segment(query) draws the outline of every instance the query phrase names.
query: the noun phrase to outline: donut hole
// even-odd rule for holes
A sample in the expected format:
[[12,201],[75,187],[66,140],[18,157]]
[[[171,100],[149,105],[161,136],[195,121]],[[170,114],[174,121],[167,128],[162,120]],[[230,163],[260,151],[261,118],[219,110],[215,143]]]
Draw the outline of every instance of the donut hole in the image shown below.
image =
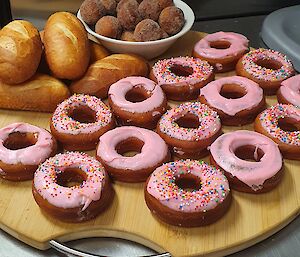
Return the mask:
[[188,128],[199,128],[200,124],[198,117],[196,115],[189,113],[186,114],[175,121],[178,125],[179,127]]
[[144,142],[141,140],[137,138],[132,137],[118,143],[115,148],[118,154],[119,154],[125,157],[132,157],[136,155],[137,154],[141,153],[142,147],[144,146]]
[[237,84],[224,84],[221,89],[220,91],[220,95],[227,99],[237,99],[242,97],[246,95],[247,92],[246,91],[244,88]]
[[3,143],[4,147],[5,147],[10,150],[17,150],[29,147],[30,146],[35,145],[37,141],[37,133],[28,133],[16,132],[12,132],[14,133],[10,133]]
[[211,48],[220,49],[228,49],[231,45],[231,43],[227,41],[212,41],[211,43],[210,41],[210,46]]
[[286,117],[278,119],[278,127],[283,130],[287,132],[293,132],[298,131],[300,130],[300,126],[298,121],[292,118]]
[[73,109],[69,112],[68,116],[74,120],[75,120],[81,123],[95,123],[96,121],[96,112],[87,106],[80,106],[78,107]]
[[128,101],[134,103],[141,102],[145,100],[150,97],[150,96],[149,92],[142,87],[134,87],[126,93],[125,98]]
[[193,74],[193,68],[188,66],[178,65],[180,64],[175,64],[170,67],[170,69],[171,73],[175,74],[177,76],[187,77]]
[[184,190],[187,191],[192,191],[199,190],[201,187],[201,179],[198,177],[189,173],[187,174],[182,174],[179,176],[175,178],[175,183],[179,188]]
[[238,158],[246,161],[255,162],[259,162],[264,155],[264,151],[259,148],[253,145],[243,145],[245,146],[241,146],[236,149],[235,149],[234,153]]
[[281,68],[282,64],[279,62],[275,60],[264,59],[260,59],[255,62],[255,63],[260,66],[265,68],[273,70],[277,70]]
[[65,187],[69,187],[80,186],[87,178],[87,176],[81,169],[77,168],[66,168],[64,171],[58,174],[57,173],[57,177],[56,181],[58,185]]

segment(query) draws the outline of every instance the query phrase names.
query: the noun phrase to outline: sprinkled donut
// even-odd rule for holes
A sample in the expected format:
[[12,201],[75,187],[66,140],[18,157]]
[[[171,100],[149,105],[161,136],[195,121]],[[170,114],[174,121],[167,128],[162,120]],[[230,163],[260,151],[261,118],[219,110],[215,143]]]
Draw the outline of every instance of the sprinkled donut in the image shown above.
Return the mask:
[[190,57],[178,57],[169,59],[160,60],[154,64],[150,73],[150,79],[158,83],[162,88],[166,94],[168,99],[173,100],[183,100],[196,99],[198,96],[201,88],[214,79],[213,67],[209,65],[209,63],[196,58]]
[[[147,129],[130,126],[125,127],[119,127],[109,131],[100,137],[99,144],[97,148],[96,158],[100,161],[111,176],[117,180],[127,182],[138,182],[145,181],[155,168],[170,160],[169,148],[159,135],[152,131]],[[123,156],[122,154],[131,151],[140,152],[134,156]]]
[[167,105],[167,100],[160,86],[151,80],[143,77],[127,77],[111,85],[108,93],[109,97],[109,104],[119,124],[126,125],[132,125],[151,129],[155,128],[158,121],[162,114],[166,111]]
[[39,164],[46,160],[49,157],[55,155],[57,149],[57,145],[56,141],[53,137],[47,130],[25,123],[14,123],[0,129],[0,176],[4,179],[15,181],[31,180]]
[[300,160],[300,109],[297,107],[292,105],[278,104],[263,111],[260,115],[257,116],[254,125],[255,131],[259,132],[272,139],[278,145],[280,150],[285,158],[290,159]]
[[253,122],[258,114],[265,108],[265,98],[263,94],[263,91],[258,84],[246,78],[238,76],[233,76],[231,77],[225,77],[211,82],[201,89],[199,98],[200,102],[207,105],[216,111],[217,111],[221,119],[223,125],[235,126],[247,124]]
[[273,50],[260,48],[255,50],[251,51],[243,56],[238,62],[236,67],[236,71],[237,75],[243,76],[248,78],[258,83],[263,90],[265,94],[270,95],[275,95],[282,81],[294,75],[295,72],[291,61],[283,54]]
[[231,32],[224,32],[220,31],[212,34],[209,34],[195,44],[193,51],[193,56],[207,61],[214,66],[216,72],[224,72],[234,70],[236,64],[241,57],[249,50],[248,43],[248,39],[244,36],[240,34]]
[[110,109],[99,99],[93,96],[78,94],[74,94],[74,95],[62,102],[55,110],[51,119],[50,128],[52,133],[57,140],[62,143],[66,150],[91,150],[95,148],[100,136],[110,129],[114,127],[114,121]]
[[[58,154],[51,158],[47,159],[44,163],[40,165],[35,174],[32,189],[34,198],[41,209],[49,215],[66,222],[82,222],[93,218],[105,209],[112,201],[114,192],[109,182],[109,178],[103,167],[98,161],[84,153],[74,152],[66,152],[68,153]],[[72,187],[69,183],[73,183]]]
[[161,118],[157,126],[157,132],[166,142],[172,149],[173,153],[180,158],[188,158],[195,159],[200,158],[208,154],[207,148],[221,133],[221,123],[218,114],[207,106],[198,102],[187,102],[167,111]]
[[300,107],[300,75],[297,75],[283,81],[281,84],[281,86],[277,92],[277,98],[279,103],[288,104],[292,104]]
[[191,227],[201,226],[211,224],[223,216],[230,207],[231,199],[231,194],[228,182],[226,178],[220,170],[201,161],[191,160],[181,160],[173,162],[167,163],[157,168],[148,179],[144,189],[146,203],[151,212],[163,221],[170,224],[178,226]]
[[[282,157],[277,145],[267,137],[256,132],[244,130],[230,132],[222,135],[210,146],[211,160],[211,164],[224,171],[226,176],[229,181],[231,189],[249,193],[263,193],[272,190],[281,180],[283,173],[282,165],[283,163]],[[247,161],[250,159],[255,161]]]

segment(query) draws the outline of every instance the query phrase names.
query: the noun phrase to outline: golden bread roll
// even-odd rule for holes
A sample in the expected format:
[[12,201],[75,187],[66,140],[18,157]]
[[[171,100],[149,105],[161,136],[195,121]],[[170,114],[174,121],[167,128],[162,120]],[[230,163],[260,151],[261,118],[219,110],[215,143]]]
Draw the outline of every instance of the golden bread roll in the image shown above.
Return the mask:
[[70,93],[68,87],[58,80],[48,75],[38,73],[29,80],[24,83],[17,85],[9,85],[4,83],[0,81],[0,108],[8,109],[21,110],[25,110],[47,112],[53,112],[56,108],[59,103],[70,96]]
[[32,77],[35,73],[39,64],[41,58],[42,48],[42,44],[38,30],[33,26],[30,22],[21,20],[16,20],[11,22],[4,27],[0,31],[0,78],[4,83],[11,84],[18,84],[23,82],[27,80]]
[[123,78],[130,76],[142,76],[147,77],[149,72],[149,65],[143,58],[136,55],[128,54],[114,54],[97,61],[92,64],[87,71],[84,77],[79,80],[72,83],[70,87],[71,92],[76,93],[81,93],[93,95],[98,97],[102,99],[107,97],[108,90],[111,84],[112,84]]
[[90,58],[90,49],[87,34],[83,25],[73,14],[66,12],[57,12],[50,16],[46,23],[43,37],[46,59],[49,67],[54,77],[71,80],[78,79],[83,76],[87,69]]
[[110,55],[107,49],[105,48],[101,45],[91,40],[90,41],[90,52],[91,54],[90,59],[90,63],[94,63],[94,62],[102,59]]

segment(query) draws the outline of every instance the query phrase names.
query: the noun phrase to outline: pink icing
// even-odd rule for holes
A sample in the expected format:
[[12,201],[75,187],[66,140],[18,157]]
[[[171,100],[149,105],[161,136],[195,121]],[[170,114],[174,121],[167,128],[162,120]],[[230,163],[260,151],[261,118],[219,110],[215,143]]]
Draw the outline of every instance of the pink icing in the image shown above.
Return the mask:
[[[164,94],[160,86],[156,85],[152,80],[142,77],[129,77],[122,79],[115,83],[111,85],[108,94],[113,103],[117,106],[125,111],[135,113],[142,113],[149,112],[161,106],[165,98]],[[125,95],[132,89],[137,87],[141,87],[146,90],[149,97],[143,101],[134,103],[126,100]]]
[[[62,133],[75,135],[80,134],[87,134],[95,132],[104,127],[110,123],[112,119],[112,114],[109,108],[99,99],[93,96],[86,95],[80,94],[75,94],[64,101],[60,104],[58,106],[54,112],[51,120],[54,127],[58,132]],[[81,106],[86,106],[95,111],[96,115],[96,122],[92,123],[81,123],[69,117],[69,112],[73,109],[80,107]]]
[[[180,86],[189,85],[194,85],[200,82],[204,81],[210,77],[213,71],[213,67],[207,62],[197,58],[189,57],[177,57],[175,58],[160,60],[155,63],[152,69],[153,73],[157,80],[159,86],[166,85]],[[178,76],[171,71],[172,65],[178,65],[192,68],[193,70],[192,74],[188,76]]]
[[[201,161],[191,160],[181,160],[173,162],[167,163],[157,168],[151,175],[147,187],[147,192],[160,201],[160,203],[176,211],[187,212],[204,212],[214,208],[225,200],[230,191],[227,179],[220,170]],[[174,181],[184,174],[191,174],[201,179],[201,188],[198,190],[189,191],[179,188]]]
[[[213,158],[222,169],[236,177],[254,190],[260,189],[264,182],[266,180],[274,176],[282,167],[282,157],[278,147],[272,140],[265,136],[256,132],[244,130],[238,130],[240,131],[231,132],[224,134],[215,140],[215,141],[210,147],[210,151]],[[234,153],[237,148],[246,145],[252,145],[262,150],[264,153],[263,157],[257,162],[253,162],[240,159]]]
[[[202,39],[198,42],[196,44],[194,48],[194,51],[199,55],[205,58],[218,59],[222,59],[228,57],[235,56],[241,53],[242,53],[248,49],[248,39],[244,36],[240,34],[231,32],[224,32],[220,31],[212,34],[209,34]],[[229,42],[230,44],[229,48],[224,49],[220,49],[212,48],[209,44],[216,41],[222,41]]]
[[[211,109],[206,105],[202,104],[199,102],[187,102],[178,106],[167,111],[161,118],[158,124],[160,131],[169,136],[180,140],[193,141],[203,140],[210,137],[219,131],[221,127],[221,123],[219,117],[216,112]],[[187,128],[181,127],[175,122],[180,118],[187,114],[188,112],[198,117],[200,125],[198,128]]]
[[[40,195],[51,204],[57,207],[64,208],[74,208],[82,206],[82,212],[86,209],[92,201],[100,200],[102,187],[104,186],[106,174],[104,168],[98,161],[84,153],[74,152],[67,152],[69,153],[58,154],[55,156],[46,160],[43,164],[41,164],[35,173],[34,178],[34,186]],[[80,186],[64,187],[57,184],[57,175],[63,172],[68,168],[79,168],[86,174],[87,178]]]
[[[165,142],[159,135],[152,131],[147,129],[130,126],[125,126],[123,127],[119,127],[109,131],[100,137],[99,144],[97,150],[97,155],[106,163],[110,166],[119,169],[138,170],[151,167],[160,162],[164,160],[168,152],[168,148]],[[116,148],[117,144],[129,138],[136,138],[144,142],[141,152],[132,157],[126,157],[121,155],[117,153]]]
[[[262,101],[263,97],[263,91],[258,84],[246,78],[238,76],[234,76],[230,77],[225,77],[211,82],[204,87],[200,89],[200,95],[204,96],[209,105],[231,116],[233,116],[240,111],[245,110],[251,109],[255,107]],[[246,93],[243,97],[235,99],[228,99],[220,95],[220,92],[224,84],[235,84],[245,89]]]
[[293,105],[300,106],[300,75],[297,75],[283,81],[281,84],[282,85],[279,90],[284,98]]
[[[16,164],[20,163],[24,165],[37,165],[44,161],[47,157],[48,158],[52,151],[53,141],[52,135],[46,130],[26,123],[14,123],[0,129],[0,160],[5,163],[10,164]],[[33,145],[25,148],[14,150],[7,149],[3,144],[8,137],[12,132],[29,133],[33,133],[37,139],[37,142]]]

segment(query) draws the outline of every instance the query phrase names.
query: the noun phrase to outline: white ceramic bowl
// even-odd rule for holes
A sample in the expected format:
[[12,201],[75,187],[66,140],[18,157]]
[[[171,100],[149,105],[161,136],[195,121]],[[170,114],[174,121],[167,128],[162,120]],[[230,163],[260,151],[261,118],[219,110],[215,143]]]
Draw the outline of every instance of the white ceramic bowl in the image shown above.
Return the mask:
[[184,26],[180,32],[168,38],[154,41],[144,42],[131,42],[114,39],[103,36],[96,33],[84,22],[80,14],[80,10],[78,11],[77,16],[83,23],[88,33],[89,33],[99,40],[104,46],[112,52],[117,53],[132,53],[140,55],[147,59],[151,59],[160,55],[166,51],[175,41],[186,33],[190,30],[194,22],[195,17],[193,12],[191,8],[187,4],[180,0],[174,0],[174,4],[182,10],[186,21]]

